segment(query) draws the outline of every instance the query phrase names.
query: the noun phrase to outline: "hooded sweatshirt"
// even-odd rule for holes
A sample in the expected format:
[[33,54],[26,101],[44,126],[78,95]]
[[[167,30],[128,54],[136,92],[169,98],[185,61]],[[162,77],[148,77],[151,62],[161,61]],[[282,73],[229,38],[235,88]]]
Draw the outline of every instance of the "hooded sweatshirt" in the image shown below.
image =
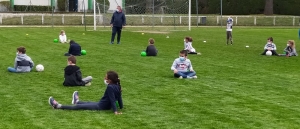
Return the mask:
[[65,71],[64,76],[64,80],[63,85],[66,86],[84,86],[85,84],[84,80],[83,82],[82,79],[82,75],[80,69],[81,68],[75,65],[69,65],[63,70]]
[[171,67],[171,70],[175,70],[175,69],[179,72],[183,72],[194,71],[190,60],[188,59],[184,59],[186,60],[182,61],[178,58],[176,59],[175,59]]
[[15,59],[14,68],[15,68],[17,72],[30,72],[33,67],[34,67],[34,63],[30,57],[25,54],[17,54],[16,58]]

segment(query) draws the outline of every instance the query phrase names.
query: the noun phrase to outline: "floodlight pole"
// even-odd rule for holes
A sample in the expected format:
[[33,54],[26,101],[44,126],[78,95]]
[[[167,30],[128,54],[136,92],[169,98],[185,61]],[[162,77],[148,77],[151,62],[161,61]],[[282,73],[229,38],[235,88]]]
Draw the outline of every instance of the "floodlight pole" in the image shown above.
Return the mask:
[[191,30],[191,0],[189,0],[189,30]]
[[222,0],[221,1],[220,5],[221,7],[221,28],[222,26]]
[[96,0],[92,0],[94,1],[94,6],[93,4],[94,8],[94,30],[96,30]]
[[85,0],[83,0],[83,5],[82,3],[83,7],[84,15],[84,20],[85,30],[86,32],[86,15],[85,4]]

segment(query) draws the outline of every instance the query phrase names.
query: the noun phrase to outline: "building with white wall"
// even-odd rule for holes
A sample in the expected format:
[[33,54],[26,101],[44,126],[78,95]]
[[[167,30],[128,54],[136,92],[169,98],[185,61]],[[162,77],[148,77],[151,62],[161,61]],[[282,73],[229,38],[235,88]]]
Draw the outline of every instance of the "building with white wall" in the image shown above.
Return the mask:
[[[51,0],[14,0],[14,5],[20,5],[35,6],[51,6]],[[81,12],[85,9],[86,10],[88,10],[88,0],[78,0],[78,11]],[[57,4],[57,0],[55,0],[55,7],[56,11],[58,9]],[[0,0],[0,2],[3,1],[11,1],[9,0]],[[0,12],[2,8],[3,10],[4,8],[5,7],[0,7]]]

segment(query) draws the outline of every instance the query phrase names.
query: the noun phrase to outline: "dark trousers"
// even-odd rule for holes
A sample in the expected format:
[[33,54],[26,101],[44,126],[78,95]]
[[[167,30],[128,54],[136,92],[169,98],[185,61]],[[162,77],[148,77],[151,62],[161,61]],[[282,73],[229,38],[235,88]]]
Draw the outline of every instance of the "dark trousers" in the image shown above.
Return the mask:
[[115,25],[112,29],[112,34],[111,41],[113,44],[115,37],[116,33],[117,35],[117,42],[120,43],[121,35],[122,27],[115,27]]
[[[72,54],[66,53],[63,55],[67,56],[71,56]],[[80,56],[82,55],[72,55],[74,56]]]
[[188,54],[199,54],[196,52],[188,52]]
[[183,78],[187,78],[188,76],[191,77],[196,75],[196,72],[192,71],[194,72],[178,72],[174,74],[174,77],[179,78],[181,75]]
[[106,108],[102,106],[97,102],[86,102],[78,101],[76,105],[70,106],[64,106],[62,105],[60,109],[73,110],[109,110],[109,108]]
[[[278,55],[275,50],[271,50],[272,54],[273,55],[277,55],[278,57]],[[265,50],[264,51],[261,55],[266,55],[266,53],[268,50],[267,49]]]

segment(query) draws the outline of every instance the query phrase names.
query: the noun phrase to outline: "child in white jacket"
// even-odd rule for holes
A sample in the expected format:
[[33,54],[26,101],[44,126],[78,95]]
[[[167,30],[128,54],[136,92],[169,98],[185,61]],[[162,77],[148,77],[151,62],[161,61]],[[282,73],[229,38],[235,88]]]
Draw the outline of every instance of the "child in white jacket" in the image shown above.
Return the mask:
[[59,41],[62,43],[67,43],[67,37],[64,30],[63,29],[60,33],[59,37]]
[[193,49],[192,43],[193,39],[192,41],[192,37],[185,37],[184,42],[184,51],[185,49],[188,53],[189,54],[196,54],[200,55],[202,53],[197,53],[195,49],[194,47]]

